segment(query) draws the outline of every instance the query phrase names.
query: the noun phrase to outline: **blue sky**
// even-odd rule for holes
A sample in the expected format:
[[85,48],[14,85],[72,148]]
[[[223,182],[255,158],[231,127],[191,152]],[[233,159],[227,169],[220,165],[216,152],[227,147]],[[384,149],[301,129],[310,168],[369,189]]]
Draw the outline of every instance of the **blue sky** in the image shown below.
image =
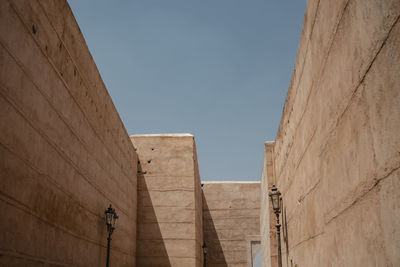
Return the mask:
[[262,166],[264,142],[275,138],[296,55],[306,1],[228,0],[164,0],[120,1],[100,0],[92,1],[68,0],[105,84],[129,134],[156,133],[190,133],[195,135],[201,180],[260,180]]

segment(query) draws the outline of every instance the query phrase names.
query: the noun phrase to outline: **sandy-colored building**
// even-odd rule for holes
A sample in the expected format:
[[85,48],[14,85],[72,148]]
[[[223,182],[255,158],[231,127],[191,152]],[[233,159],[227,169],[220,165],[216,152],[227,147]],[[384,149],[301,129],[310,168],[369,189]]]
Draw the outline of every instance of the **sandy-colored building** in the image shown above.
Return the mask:
[[118,225],[112,236],[111,266],[203,266],[205,261],[202,246],[207,245],[207,266],[222,266],[235,267],[250,266],[254,256],[260,249],[264,267],[277,266],[277,243],[274,217],[268,198],[268,191],[274,183],[282,193],[282,261],[284,267],[337,266],[400,266],[400,0],[308,0],[295,64],[276,140],[265,143],[264,163],[261,182],[202,182],[200,178],[194,137],[189,134],[154,134],[129,136],[111,100],[66,0],[53,1],[1,0],[0,5],[0,207],[0,266],[105,266],[107,239],[104,211],[111,203],[119,214]]
[[[400,47],[400,1],[381,0],[373,1],[358,0],[328,1],[308,0],[296,60],[276,140],[265,144],[264,168],[262,178],[263,196],[267,193],[267,185],[276,184],[282,195],[283,203],[282,222],[282,266],[400,266]],[[262,197],[261,229],[264,242],[270,236],[275,237],[274,216],[267,212],[268,200]],[[276,238],[262,245],[264,266],[276,266]]]

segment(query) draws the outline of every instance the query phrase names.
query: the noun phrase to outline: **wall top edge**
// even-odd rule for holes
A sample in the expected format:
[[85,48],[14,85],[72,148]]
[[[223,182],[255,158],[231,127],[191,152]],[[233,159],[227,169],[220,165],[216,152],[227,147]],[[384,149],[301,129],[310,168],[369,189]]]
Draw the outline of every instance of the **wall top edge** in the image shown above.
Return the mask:
[[265,141],[264,144],[267,148],[267,145],[269,147],[273,147],[275,145],[275,141]]
[[195,137],[192,134],[188,133],[169,133],[165,134],[138,134],[130,135],[131,138],[140,137]]
[[260,184],[262,182],[258,181],[201,181],[202,184],[258,184],[256,183]]

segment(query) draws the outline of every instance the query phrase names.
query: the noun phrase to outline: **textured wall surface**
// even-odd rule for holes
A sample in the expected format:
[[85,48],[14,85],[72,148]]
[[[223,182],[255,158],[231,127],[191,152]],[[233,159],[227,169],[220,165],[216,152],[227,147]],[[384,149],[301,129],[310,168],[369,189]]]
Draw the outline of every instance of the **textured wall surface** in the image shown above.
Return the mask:
[[260,209],[260,224],[261,246],[262,247],[261,254],[262,262],[263,266],[268,267],[273,266],[277,266],[277,243],[276,230],[275,223],[276,217],[271,207],[270,208],[269,190],[275,182],[274,178],[273,153],[274,142],[266,142],[264,149],[264,159],[262,171],[261,184],[261,196],[260,200],[261,204]]
[[163,134],[159,135],[133,135],[131,139],[137,151],[139,160],[138,167],[138,214],[137,237],[137,266],[201,266],[202,223],[201,194],[200,181],[198,171],[195,144],[193,136],[189,134]]
[[239,267],[247,267],[247,247],[246,236],[260,235],[260,182],[203,182],[203,215],[204,239],[208,249],[207,260],[207,266],[211,266],[216,267],[220,266]]
[[111,255],[111,261],[114,266],[135,266],[136,214],[136,155],[125,129],[101,79],[70,9],[65,1],[5,1],[0,1],[0,179],[0,207],[2,214],[0,221],[0,266],[105,266],[107,237],[104,215],[105,208],[112,202],[119,216],[119,225],[113,236]]
[[330,266],[400,266],[400,144],[400,25],[399,21],[400,0],[342,0],[338,1],[320,0],[308,0],[297,57],[279,129],[273,151],[275,177],[271,177],[283,193],[284,207],[286,211],[287,241],[282,240],[284,253],[283,258],[284,266]]

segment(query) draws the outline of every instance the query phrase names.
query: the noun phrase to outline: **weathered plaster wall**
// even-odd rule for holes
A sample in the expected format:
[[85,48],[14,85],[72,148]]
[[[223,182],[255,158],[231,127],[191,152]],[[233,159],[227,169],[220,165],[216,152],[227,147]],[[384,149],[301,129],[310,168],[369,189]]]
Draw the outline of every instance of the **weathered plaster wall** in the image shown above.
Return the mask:
[[106,240],[107,236],[103,211],[111,202],[120,216],[118,227],[113,236],[111,256],[112,266],[135,266],[136,216],[136,155],[125,129],[101,79],[70,9],[65,1],[5,1],[0,1],[0,179],[0,207],[2,214],[0,221],[0,266],[104,266],[106,258]]
[[275,223],[276,217],[272,210],[270,206],[269,195],[268,196],[269,190],[275,182],[274,179],[273,152],[274,142],[266,142],[264,149],[264,157],[261,180],[261,196],[260,200],[261,204],[260,209],[260,225],[261,245],[262,249],[261,252],[262,262],[263,266],[277,266],[277,243],[276,230]]
[[[339,1],[317,0],[308,0],[297,57],[279,129],[273,151],[275,177],[271,177],[283,193],[284,206],[287,218],[288,254],[283,256],[284,266],[317,266],[400,266],[400,150],[400,25],[399,21],[400,5],[399,0],[343,0]],[[285,254],[287,244],[282,240]]]
[[161,134],[159,135],[133,135],[131,139],[137,151],[139,160],[138,167],[138,214],[137,237],[137,266],[201,266],[202,223],[201,196],[200,182],[194,138],[189,134]]
[[207,266],[211,266],[216,267],[221,266],[238,267],[240,266],[247,267],[247,245],[246,236],[260,235],[260,182],[203,182],[203,215],[204,239],[208,248],[207,261]]

